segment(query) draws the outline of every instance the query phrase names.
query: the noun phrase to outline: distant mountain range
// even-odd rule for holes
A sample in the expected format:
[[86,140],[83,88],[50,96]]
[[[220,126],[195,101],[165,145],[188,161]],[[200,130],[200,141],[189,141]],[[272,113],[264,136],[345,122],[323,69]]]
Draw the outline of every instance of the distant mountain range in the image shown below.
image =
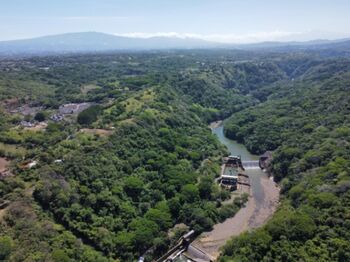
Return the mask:
[[156,37],[144,39],[139,38],[125,37],[102,33],[92,32],[85,32],[81,33],[71,33],[34,38],[21,40],[3,41],[0,42],[0,54],[22,54],[51,53],[74,52],[85,52],[117,50],[140,50],[163,49],[177,49],[200,48],[210,48],[215,46],[216,44],[197,39],[184,39],[173,37]]
[[32,54],[66,53],[77,52],[93,52],[123,50],[144,50],[167,49],[205,49],[209,48],[252,49],[267,49],[282,50],[315,49],[338,48],[350,51],[350,39],[332,40],[317,40],[306,42],[267,42],[251,44],[225,44],[205,41],[200,39],[192,38],[163,37],[141,38],[137,38],[117,36],[109,34],[94,32],[84,32],[80,33],[71,33],[34,38],[30,39],[6,41],[0,41],[0,55],[5,56]]

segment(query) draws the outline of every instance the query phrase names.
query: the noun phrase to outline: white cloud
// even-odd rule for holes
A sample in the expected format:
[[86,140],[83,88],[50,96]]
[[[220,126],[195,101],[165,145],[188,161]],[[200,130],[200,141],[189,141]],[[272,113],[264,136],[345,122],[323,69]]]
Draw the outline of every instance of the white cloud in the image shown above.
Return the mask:
[[117,33],[114,35],[129,37],[140,38],[163,37],[175,37],[184,39],[189,38],[193,38],[202,39],[208,41],[218,42],[225,43],[249,43],[267,41],[290,41],[291,38],[300,36],[305,33],[299,32],[291,32],[281,31],[275,30],[277,31],[265,32],[261,32],[245,34],[204,34],[188,33],[166,32],[144,33],[140,32],[126,33]]

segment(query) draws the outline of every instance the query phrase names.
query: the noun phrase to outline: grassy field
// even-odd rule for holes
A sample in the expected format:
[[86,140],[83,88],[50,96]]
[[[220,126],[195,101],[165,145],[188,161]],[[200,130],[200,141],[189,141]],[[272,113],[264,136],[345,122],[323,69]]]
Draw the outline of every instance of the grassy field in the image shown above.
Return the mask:
[[28,80],[24,81],[13,79],[8,79],[0,79],[0,100],[17,97],[23,98],[29,96],[32,100],[43,98],[54,94],[55,89],[51,86],[36,81]]
[[140,94],[135,96],[128,99],[124,102],[121,104],[125,105],[126,112],[134,112],[140,109],[144,105],[153,101],[155,97],[155,94],[153,90],[149,89],[150,90],[145,90],[144,92]]

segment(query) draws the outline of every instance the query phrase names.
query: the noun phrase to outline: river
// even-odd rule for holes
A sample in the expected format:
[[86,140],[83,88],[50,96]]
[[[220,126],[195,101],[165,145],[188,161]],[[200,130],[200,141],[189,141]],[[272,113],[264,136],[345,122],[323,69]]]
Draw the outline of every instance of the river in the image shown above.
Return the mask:
[[244,145],[237,142],[226,137],[225,138],[224,132],[224,128],[222,124],[214,125],[212,129],[212,133],[216,135],[220,142],[225,145],[230,153],[234,155],[239,155],[242,157],[242,161],[258,160],[259,156],[250,153]]
[[[260,169],[248,169],[244,172],[249,176],[251,186],[249,192],[250,197],[246,205],[237,212],[235,216],[215,225],[211,231],[202,233],[199,237],[192,242],[186,254],[196,261],[203,261],[216,260],[220,254],[220,248],[225,244],[227,240],[244,232],[263,225],[275,211],[278,205],[279,197],[279,187]],[[240,155],[243,162],[248,161],[257,160],[259,156],[251,154],[244,145],[236,142],[225,137],[223,130],[223,124],[221,122],[211,125],[212,132],[218,137],[220,142],[226,146],[231,155]],[[177,261],[191,261],[183,256]]]
[[[222,124],[221,124],[211,129],[213,133],[217,136],[220,142],[226,146],[231,155],[241,155],[242,162],[249,161],[258,160],[259,156],[250,153],[244,145],[237,142],[228,138],[224,134],[224,128]],[[261,180],[269,177],[260,169],[247,169],[245,173],[249,175],[249,177],[252,189],[253,196],[259,207],[264,204],[265,196],[264,189],[262,185]]]

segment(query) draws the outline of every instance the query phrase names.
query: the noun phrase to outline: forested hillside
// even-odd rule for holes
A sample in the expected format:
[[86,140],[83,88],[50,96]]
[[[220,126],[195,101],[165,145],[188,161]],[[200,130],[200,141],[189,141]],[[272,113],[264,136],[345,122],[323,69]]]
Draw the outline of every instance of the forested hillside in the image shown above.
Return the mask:
[[284,199],[280,208],[266,226],[251,233],[247,233],[232,240],[224,249],[224,255],[220,261],[348,261],[350,257],[350,216],[350,176],[350,60],[332,60],[323,62],[310,68],[294,81],[275,86],[265,102],[235,114],[228,120],[225,126],[226,135],[243,143],[253,152],[261,153],[267,150],[275,150],[271,170],[276,181],[280,182]]
[[[46,58],[34,58],[16,61],[3,61],[2,68],[3,82],[1,86],[2,94],[1,156],[8,162],[11,173],[1,178],[3,207],[1,216],[3,240],[7,247],[2,257],[11,260],[28,260],[57,261],[61,260],[94,261],[106,259],[119,259],[123,261],[132,261],[143,254],[148,259],[160,256],[183,233],[192,228],[198,233],[211,228],[213,224],[233,215],[244,202],[244,198],[221,204],[231,196],[227,191],[220,189],[213,179],[218,176],[221,158],[226,152],[211,133],[203,119],[210,120],[217,116],[205,116],[202,112],[211,111],[220,112],[220,107],[210,108],[191,102],[192,97],[185,98],[172,83],[180,68],[186,71],[193,68],[200,73],[204,70],[196,61],[208,59],[200,55],[190,56],[163,53],[157,54],[138,53],[132,54],[77,56]],[[29,86],[25,84],[28,78],[35,84]],[[40,247],[41,240],[47,243],[45,249]],[[247,104],[248,98],[242,100],[242,107]],[[31,221],[24,229],[22,222]],[[62,241],[68,233],[70,241]],[[36,90],[36,86],[40,86],[43,90]],[[169,55],[173,63],[168,63]],[[19,213],[21,209],[29,212]]]
[[267,150],[274,150],[274,156],[271,171],[282,188],[283,198],[280,210],[267,226],[234,240],[225,247],[223,261],[273,261],[313,260],[317,255],[325,261],[335,260],[347,261],[349,257],[349,183],[349,104],[350,60],[304,53],[278,53],[219,50],[189,50],[184,51],[144,52],[53,56],[0,61],[0,159],[3,166],[0,182],[0,260],[17,261],[132,261],[144,255],[147,261],[160,256],[185,232],[193,228],[197,234],[234,215],[246,200],[246,195],[230,201],[230,193],[220,188],[214,179],[220,174],[221,159],[227,152],[207,127],[209,122],[230,117],[225,124],[226,135],[243,143],[253,152],[262,153]]

